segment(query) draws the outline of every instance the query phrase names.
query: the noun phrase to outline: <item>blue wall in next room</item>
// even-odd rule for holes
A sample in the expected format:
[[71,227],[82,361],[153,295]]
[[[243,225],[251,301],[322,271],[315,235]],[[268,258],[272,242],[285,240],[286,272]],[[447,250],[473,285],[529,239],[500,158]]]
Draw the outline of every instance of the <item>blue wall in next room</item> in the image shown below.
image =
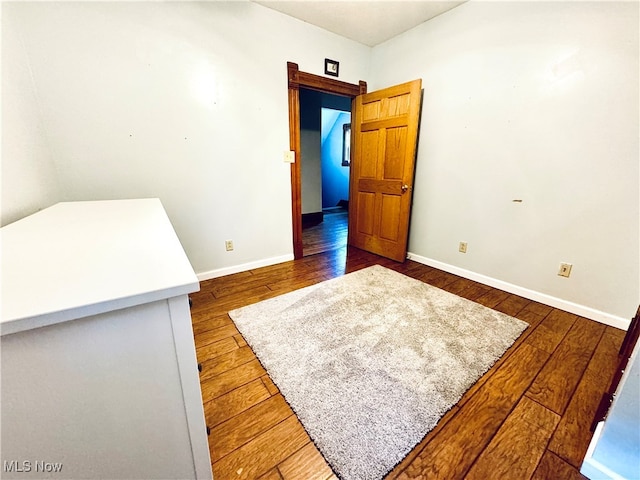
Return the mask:
[[[349,177],[350,167],[346,166],[342,166],[343,142],[343,125],[351,122],[351,114],[348,112],[340,112],[337,116],[335,122],[326,135],[322,134],[323,140],[321,148],[322,180],[322,208],[328,208],[337,206],[340,200],[348,200],[349,196]],[[327,110],[323,109],[323,116]]]

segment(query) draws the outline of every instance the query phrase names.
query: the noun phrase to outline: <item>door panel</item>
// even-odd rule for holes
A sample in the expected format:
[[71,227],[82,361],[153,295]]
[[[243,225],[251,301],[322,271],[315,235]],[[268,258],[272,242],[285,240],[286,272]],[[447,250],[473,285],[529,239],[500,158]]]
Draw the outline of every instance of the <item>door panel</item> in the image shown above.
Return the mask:
[[379,132],[377,131],[367,132],[363,133],[361,141],[362,145],[361,152],[362,161],[358,164],[359,172],[361,178],[376,178],[377,161],[378,157],[379,143]]
[[357,220],[357,226],[359,234],[368,236],[373,235],[374,229],[374,221],[375,193],[359,192],[357,203],[361,206],[356,215],[358,215]]
[[401,196],[397,195],[382,194],[382,205],[380,231],[380,238],[391,241],[397,241],[399,237],[399,228],[400,224],[399,220],[401,209]]
[[398,261],[404,261],[406,255],[413,180],[421,98],[421,79],[355,97],[352,123],[352,133],[351,210],[349,218],[349,244]]
[[404,172],[404,156],[406,149],[407,131],[409,130],[405,127],[398,127],[396,128],[388,129],[386,133],[386,160],[384,164],[384,179],[402,179]]
[[367,122],[378,119],[380,116],[380,102],[373,102],[363,105],[362,120],[365,122]]

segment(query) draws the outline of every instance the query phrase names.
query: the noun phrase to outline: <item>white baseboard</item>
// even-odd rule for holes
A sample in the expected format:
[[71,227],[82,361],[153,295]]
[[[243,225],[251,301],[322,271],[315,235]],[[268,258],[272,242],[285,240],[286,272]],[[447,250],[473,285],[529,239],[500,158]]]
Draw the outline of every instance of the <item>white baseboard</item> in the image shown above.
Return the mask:
[[483,284],[489,286],[556,308],[623,330],[627,330],[630,324],[630,320],[575,303],[522,287],[445,263],[409,252],[407,258],[422,264],[436,268]]
[[199,281],[209,280],[210,279],[259,268],[293,260],[294,258],[293,254],[286,254],[288,255],[279,256],[233,266],[197,273],[197,277]]

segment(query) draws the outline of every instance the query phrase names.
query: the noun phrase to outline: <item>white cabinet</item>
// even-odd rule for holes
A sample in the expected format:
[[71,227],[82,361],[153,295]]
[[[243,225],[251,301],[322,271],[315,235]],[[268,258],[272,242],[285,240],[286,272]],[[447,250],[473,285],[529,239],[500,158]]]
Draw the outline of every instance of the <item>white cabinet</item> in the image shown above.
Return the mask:
[[631,321],[620,350],[618,367],[608,391],[604,395],[596,416],[597,426],[580,471],[586,477],[593,480],[599,479],[616,480],[640,478],[640,343],[637,339],[640,335],[640,306],[635,316]]
[[590,479],[633,480],[640,477],[640,358],[638,354],[640,343],[638,343],[628,368],[624,375],[605,421],[599,423],[581,468],[581,473]]
[[2,478],[124,479],[129,478],[212,478],[187,294],[199,290],[199,283],[158,199],[96,202],[64,202],[1,229],[2,252],[1,401],[0,405]]

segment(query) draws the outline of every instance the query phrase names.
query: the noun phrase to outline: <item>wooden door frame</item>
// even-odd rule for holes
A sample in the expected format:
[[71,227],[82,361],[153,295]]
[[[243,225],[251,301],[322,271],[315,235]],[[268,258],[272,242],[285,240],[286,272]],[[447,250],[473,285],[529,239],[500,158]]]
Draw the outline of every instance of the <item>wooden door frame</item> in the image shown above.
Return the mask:
[[289,121],[290,151],[295,152],[295,162],[291,164],[291,188],[292,210],[293,246],[295,260],[303,257],[302,229],[302,206],[301,183],[300,110],[299,91],[301,87],[327,93],[340,95],[349,97],[353,100],[356,96],[367,92],[367,85],[365,81],[359,81],[358,85],[345,82],[300,71],[296,63],[287,62]]

